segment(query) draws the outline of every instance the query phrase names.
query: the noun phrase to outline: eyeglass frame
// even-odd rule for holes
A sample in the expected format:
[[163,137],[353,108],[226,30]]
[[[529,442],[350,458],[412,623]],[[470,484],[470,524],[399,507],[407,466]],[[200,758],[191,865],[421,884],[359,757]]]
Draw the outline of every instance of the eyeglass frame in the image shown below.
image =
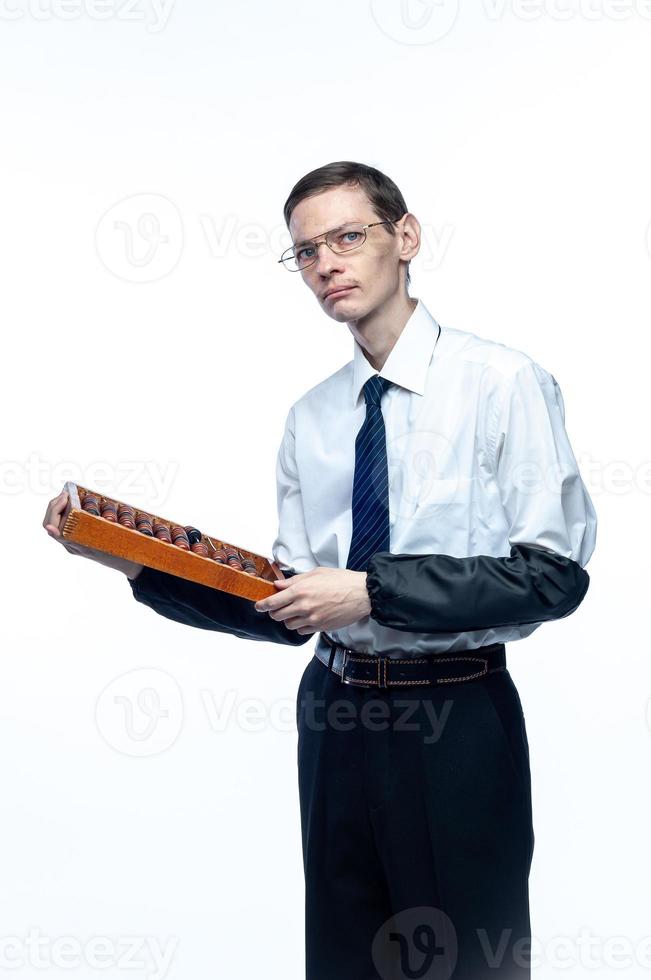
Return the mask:
[[[334,254],[345,254],[358,248],[363,246],[367,239],[366,229],[376,226],[389,223],[396,223],[402,219],[403,215],[397,219],[390,219],[362,225],[361,228],[364,232],[364,239],[358,244],[349,249],[346,249],[342,252],[337,252],[330,244],[327,240],[327,236],[348,224],[357,224],[357,222],[346,222],[342,225],[338,226],[319,236],[315,239],[308,239],[298,244],[302,247],[311,244],[315,246],[317,253],[312,261],[302,269],[298,267],[293,269],[287,264],[287,260],[282,257],[277,261],[282,264],[290,271],[303,271],[315,264],[318,258],[318,246],[322,244],[326,244]],[[288,247],[283,253],[288,252],[297,247],[296,244]],[[291,256],[296,260],[296,255]]]

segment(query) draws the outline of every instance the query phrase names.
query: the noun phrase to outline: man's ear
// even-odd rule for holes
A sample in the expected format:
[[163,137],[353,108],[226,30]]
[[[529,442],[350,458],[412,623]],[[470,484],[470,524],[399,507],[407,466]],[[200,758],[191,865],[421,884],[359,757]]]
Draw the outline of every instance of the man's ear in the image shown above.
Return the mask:
[[408,211],[399,222],[399,226],[405,238],[403,249],[407,254],[400,256],[406,261],[410,261],[419,253],[421,242],[421,227],[417,217]]

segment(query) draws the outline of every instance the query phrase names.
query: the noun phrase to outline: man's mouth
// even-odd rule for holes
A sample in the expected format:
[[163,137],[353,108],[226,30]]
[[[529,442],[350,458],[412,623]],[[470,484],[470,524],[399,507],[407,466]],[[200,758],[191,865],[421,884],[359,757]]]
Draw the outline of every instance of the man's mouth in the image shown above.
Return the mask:
[[335,299],[346,294],[356,287],[353,286],[348,286],[335,289],[330,291],[326,294],[325,299]]

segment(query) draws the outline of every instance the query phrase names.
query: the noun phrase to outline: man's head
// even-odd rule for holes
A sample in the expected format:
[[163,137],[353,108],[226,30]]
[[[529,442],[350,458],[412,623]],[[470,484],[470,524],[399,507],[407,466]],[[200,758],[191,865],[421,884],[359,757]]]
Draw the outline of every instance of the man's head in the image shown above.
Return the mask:
[[[328,164],[305,175],[293,188],[284,206],[284,215],[294,246],[308,242],[307,250],[301,254],[316,260],[297,272],[315,294],[325,312],[334,319],[343,322],[360,319],[398,297],[408,298],[409,262],[420,248],[420,226],[416,218],[408,212],[403,196],[393,180],[374,168],[348,160]],[[352,222],[375,226],[366,229],[366,239],[361,246],[345,252],[334,252],[324,241],[325,234]],[[352,287],[346,292],[328,297],[327,292],[342,286]],[[350,235],[347,242],[355,242],[355,235]],[[316,239],[316,250],[308,243]]]

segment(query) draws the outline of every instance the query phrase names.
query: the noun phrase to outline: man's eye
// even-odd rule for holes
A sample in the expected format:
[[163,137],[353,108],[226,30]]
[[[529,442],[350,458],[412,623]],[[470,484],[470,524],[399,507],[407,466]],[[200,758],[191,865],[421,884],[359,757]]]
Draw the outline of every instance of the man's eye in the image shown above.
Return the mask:
[[338,247],[345,247],[355,243],[359,238],[361,234],[357,231],[344,231],[337,236],[337,241]]
[[295,257],[300,261],[303,261],[312,258],[313,256],[314,249],[310,247],[306,247],[299,250]]

